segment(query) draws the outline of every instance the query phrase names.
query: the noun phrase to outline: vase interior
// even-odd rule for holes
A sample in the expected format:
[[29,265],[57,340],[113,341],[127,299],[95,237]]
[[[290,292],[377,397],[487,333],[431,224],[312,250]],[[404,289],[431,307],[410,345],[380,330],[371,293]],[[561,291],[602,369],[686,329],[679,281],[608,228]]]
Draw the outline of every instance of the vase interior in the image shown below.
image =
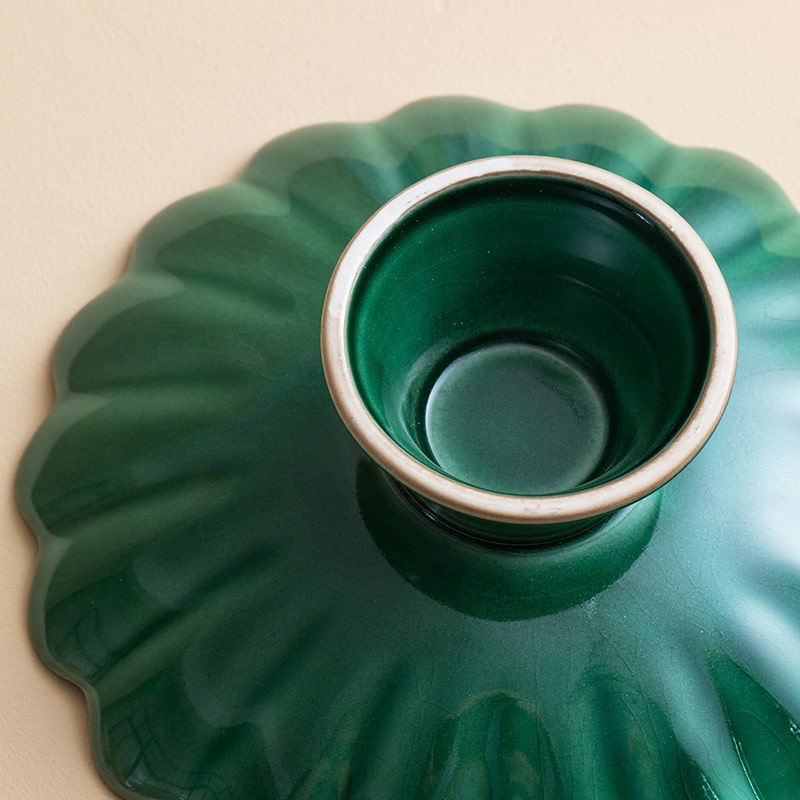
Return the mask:
[[467,180],[436,194],[414,208],[390,228],[366,260],[355,285],[347,321],[348,356],[359,393],[370,414],[395,443],[422,464],[468,486],[508,495],[543,496],[568,494],[618,479],[653,458],[676,435],[696,405],[709,368],[711,332],[704,295],[688,257],[661,226],[618,198],[577,181],[546,175],[508,175]]

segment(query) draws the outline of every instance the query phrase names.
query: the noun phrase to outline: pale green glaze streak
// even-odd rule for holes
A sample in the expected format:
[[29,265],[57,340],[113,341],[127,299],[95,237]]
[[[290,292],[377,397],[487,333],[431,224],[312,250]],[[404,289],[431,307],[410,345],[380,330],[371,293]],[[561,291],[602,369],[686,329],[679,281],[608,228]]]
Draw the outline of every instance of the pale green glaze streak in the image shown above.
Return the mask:
[[[796,213],[770,181],[745,163],[720,154],[675,148],[627,117],[598,109],[572,108],[526,113],[472,100],[431,100],[410,107],[377,124],[325,126],[292,133],[264,147],[237,182],[178,203],[151,222],[139,237],[127,276],[81,313],[62,336],[55,358],[57,404],[28,450],[18,476],[18,502],[40,540],[41,554],[31,601],[31,632],[41,658],[88,694],[97,764],[112,788],[125,797],[224,799],[483,800],[487,798],[795,800],[800,789],[800,405],[800,235]],[[521,552],[488,549],[436,529],[359,451],[341,425],[325,388],[317,345],[322,298],[336,258],[361,223],[386,199],[427,174],[468,159],[507,153],[536,153],[591,162],[642,184],[680,211],[708,243],[726,277],[736,306],[740,343],[737,383],[720,426],[698,458],[660,493],[621,513],[587,536],[560,546]]]

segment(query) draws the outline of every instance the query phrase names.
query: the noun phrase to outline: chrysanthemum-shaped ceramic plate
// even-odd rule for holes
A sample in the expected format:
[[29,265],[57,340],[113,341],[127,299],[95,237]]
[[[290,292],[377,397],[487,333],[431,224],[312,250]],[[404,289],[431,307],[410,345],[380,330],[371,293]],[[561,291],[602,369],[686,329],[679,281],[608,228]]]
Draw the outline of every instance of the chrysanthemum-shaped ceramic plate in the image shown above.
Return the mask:
[[[124,797],[205,800],[330,800],[483,800],[487,798],[791,800],[800,796],[800,232],[796,213],[770,179],[732,156],[671,146],[628,117],[596,108],[570,107],[527,113],[473,100],[439,99],[415,104],[376,124],[324,126],[295,132],[264,147],[236,182],[182,201],[156,217],[140,235],[126,277],[78,315],[60,340],[55,357],[56,405],[26,453],[18,480],[19,503],[40,540],[41,554],[31,600],[31,634],[46,664],[82,687],[89,699],[96,762],[111,787]],[[724,420],[699,457],[658,494],[617,515],[592,535],[558,546],[518,553],[482,548],[429,527],[357,448],[337,417],[323,380],[318,341],[321,306],[332,268],[351,236],[381,203],[423,176],[465,160],[507,153],[541,154],[585,161],[625,176],[665,199],[694,226],[717,258],[733,296],[741,339],[738,375]]]

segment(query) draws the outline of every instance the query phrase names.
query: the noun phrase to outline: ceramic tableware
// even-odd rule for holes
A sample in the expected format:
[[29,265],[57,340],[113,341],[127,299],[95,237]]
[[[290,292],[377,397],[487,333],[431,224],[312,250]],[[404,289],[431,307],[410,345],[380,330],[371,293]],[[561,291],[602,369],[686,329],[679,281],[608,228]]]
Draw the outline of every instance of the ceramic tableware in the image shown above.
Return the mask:
[[[43,661],[86,692],[97,768],[116,793],[128,798],[483,800],[487,798],[795,800],[800,782],[800,404],[800,230],[797,213],[769,177],[733,156],[670,145],[632,118],[602,109],[571,106],[528,113],[476,100],[449,98],[419,102],[377,123],[321,126],[293,132],[265,146],[235,181],[179,202],[151,220],[137,239],[125,277],[76,316],[59,341],[54,357],[55,405],[23,457],[17,484],[18,503],[39,540],[40,554],[30,601],[30,634]],[[376,249],[347,250],[375,280],[338,295],[340,345],[347,344],[362,421],[393,455],[385,459],[350,421],[366,452],[343,423],[326,384],[319,335],[334,266],[365,222],[382,206],[399,212],[375,235]],[[600,186],[533,175],[443,189],[421,205],[396,206],[409,186],[468,162],[518,155],[561,159],[605,171]],[[652,464],[664,468],[655,482],[588,511],[593,525],[550,536],[536,510],[632,481]],[[669,226],[675,212],[700,239],[723,274],[735,311],[739,355],[729,403],[710,437],[731,374],[730,317],[704,250]],[[519,442],[530,419],[544,442],[550,430],[508,389],[520,375],[558,413],[535,463]],[[503,428],[493,389],[499,389],[516,421],[492,464],[479,457]],[[501,497],[488,516],[448,494],[454,483],[460,497]],[[511,506],[531,513],[522,527],[505,516]],[[642,188],[619,193],[610,174]]]
[[655,491],[694,458],[715,427],[727,402],[735,373],[736,329],[731,300],[720,271],[702,240],[674,210],[637,184],[583,163],[545,157],[504,156],[463,163],[415,183],[376,212],[348,245],[336,268],[325,302],[322,325],[322,356],[331,393],[343,419],[368,454],[416,494],[431,519],[490,543],[532,545],[587,531],[606,515]]

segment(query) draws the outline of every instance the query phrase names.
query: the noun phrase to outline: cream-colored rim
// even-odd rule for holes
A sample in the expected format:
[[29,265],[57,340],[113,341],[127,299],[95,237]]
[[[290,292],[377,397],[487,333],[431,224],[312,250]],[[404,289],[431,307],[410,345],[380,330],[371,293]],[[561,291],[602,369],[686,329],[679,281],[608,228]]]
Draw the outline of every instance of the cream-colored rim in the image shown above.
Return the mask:
[[[343,421],[366,452],[389,473],[417,493],[448,508],[483,519],[519,524],[546,524],[583,520],[618,509],[653,492],[686,466],[707,441],[721,417],[732,388],[736,364],[737,340],[735,317],[729,292],[716,262],[698,234],[674,209],[640,186],[606,170],[570,160],[535,156],[500,156],[462,163],[427,177],[393,197],[364,224],[341,255],[330,282],[323,311],[321,341],[324,370],[331,396]],[[361,399],[352,375],[346,338],[349,302],[361,271],[377,245],[399,221],[421,203],[460,184],[479,179],[512,175],[548,176],[576,183],[616,198],[656,224],[692,264],[707,307],[711,336],[711,357],[706,381],[693,412],[674,438],[652,459],[624,476],[597,487],[557,496],[516,496],[487,491],[465,485],[422,464],[395,443],[374,420]]]

